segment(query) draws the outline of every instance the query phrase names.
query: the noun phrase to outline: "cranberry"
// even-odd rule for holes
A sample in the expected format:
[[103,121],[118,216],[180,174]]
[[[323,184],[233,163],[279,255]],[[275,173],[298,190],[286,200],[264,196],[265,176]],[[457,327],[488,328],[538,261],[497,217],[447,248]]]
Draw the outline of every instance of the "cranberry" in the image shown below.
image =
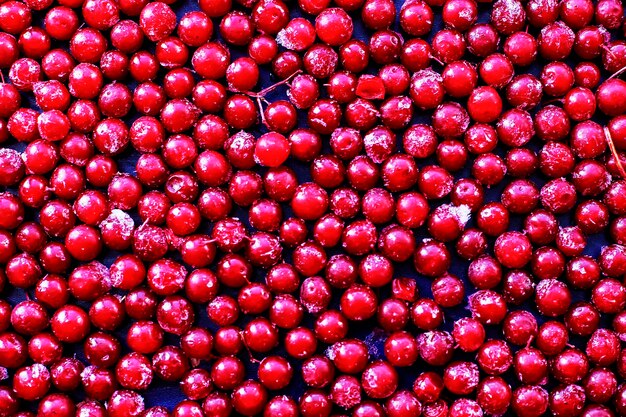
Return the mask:
[[543,353],[537,349],[530,347],[526,347],[516,353],[514,361],[514,367],[517,377],[522,383],[531,384],[540,384],[544,382],[548,372],[548,363]]
[[84,368],[84,365],[76,359],[72,358],[63,358],[50,367],[50,372],[53,385],[60,391],[71,391],[77,388],[81,381],[81,374]]
[[485,330],[478,320],[467,318],[465,319],[461,319],[456,322],[455,321],[453,335],[458,345],[465,351],[477,351],[482,345],[485,338]]
[[513,393],[511,407],[518,415],[533,416],[540,416],[547,411],[549,397],[547,391],[539,386],[535,385],[527,385],[529,386],[518,387]]
[[542,29],[538,38],[538,46],[539,52],[545,59],[552,60],[560,60],[566,58],[571,52],[574,42],[574,32],[565,22],[556,22],[546,26]]
[[547,94],[553,96],[563,96],[570,90],[574,82],[574,73],[568,66],[560,62],[552,62],[544,67],[540,76],[543,86],[543,91]]
[[512,365],[512,354],[508,344],[500,340],[490,340],[483,345],[479,350],[477,356],[477,362],[481,369],[485,372],[492,375],[498,375],[504,373]]
[[477,401],[484,411],[495,414],[506,411],[510,404],[512,399],[512,394],[510,386],[502,378],[495,376],[491,376],[482,380],[477,389]]
[[50,374],[47,368],[41,364],[34,364],[32,365],[18,369],[13,377],[13,389],[17,397],[28,401],[32,401],[40,399],[47,393],[50,387]]
[[440,366],[444,365],[450,361],[452,357],[452,351],[454,344],[454,340],[451,335],[446,332],[438,331],[431,331],[419,336],[418,342],[421,343],[419,349],[420,357],[429,364],[435,366]]
[[[600,312],[613,314],[617,313],[624,303],[625,295],[624,287],[617,281],[611,278],[599,280],[597,285],[593,288],[592,295],[592,301],[595,306]],[[600,299],[600,297],[606,297],[606,299]]]
[[[468,0],[414,0],[399,8],[387,0],[299,0],[296,6],[316,19],[290,18],[291,8],[280,0],[201,0],[199,9],[177,17],[171,1],[150,4],[144,0],[64,0],[53,8],[50,0],[27,0],[0,4],[0,68],[6,68],[11,83],[0,83],[0,142],[4,142],[0,184],[10,190],[1,195],[0,287],[33,288],[33,299],[0,306],[2,365],[11,369],[12,390],[0,391],[0,414],[31,415],[18,410],[18,398],[38,402],[39,415],[168,416],[162,405],[147,409],[138,391],[151,387],[154,374],[166,382],[180,381],[185,400],[174,406],[171,415],[240,415],[331,416],[335,405],[356,416],[457,416],[513,413],[519,415],[609,415],[626,410],[625,392],[616,379],[625,372],[619,341],[624,332],[626,253],[624,184],[619,161],[626,146],[623,124],[625,82],[617,76],[624,65],[623,8],[616,0],[529,0],[497,0],[489,9],[490,23],[476,23],[483,8]],[[417,374],[412,392],[401,389],[396,367],[412,366],[419,358],[443,371]],[[267,391],[285,390],[294,380],[291,358],[302,361],[302,378],[308,389],[297,402],[285,395],[270,398]],[[254,379],[248,380],[240,352],[267,354],[276,348],[288,356],[265,355]],[[354,338],[350,323],[374,321],[381,329],[362,341]],[[444,330],[445,309],[462,307],[466,294],[469,314]],[[89,367],[62,355],[62,344],[81,343]],[[421,294],[416,279],[402,275],[409,258],[416,273],[431,279],[430,294]],[[468,288],[448,270],[456,268],[451,248],[467,263]],[[134,174],[117,172],[129,145],[138,153]],[[47,393],[52,385],[60,392],[82,389],[91,399],[76,406],[65,394]],[[352,39],[358,10],[364,27],[372,30],[368,42]],[[203,304],[214,329],[197,328],[195,304]],[[413,123],[413,107],[432,112],[430,125]],[[593,258],[586,245],[602,232],[608,240]],[[267,64],[279,82],[266,88],[266,78],[258,66]],[[560,321],[545,321],[520,308],[532,298],[539,315]],[[465,353],[476,352],[475,364],[454,356],[455,346]],[[500,325],[503,339],[486,340],[491,325]],[[32,96],[41,113],[22,103],[21,94]],[[439,6],[444,27],[423,40],[433,30]],[[520,385],[498,377],[511,368]],[[307,129],[298,125],[298,110],[306,110]],[[603,315],[614,315],[613,329],[603,328]],[[567,343],[587,337],[584,352]],[[475,394],[475,399],[442,397],[444,387],[454,396]],[[97,260],[116,251],[109,269]],[[605,129],[594,118],[596,110],[608,117]],[[397,11],[399,27],[411,40],[391,30]],[[292,163],[311,165],[304,178]],[[319,342],[330,345],[326,357],[317,354]],[[69,50],[53,49],[53,41],[69,42]],[[585,402],[606,403],[615,397],[614,410]],[[118,331],[124,333],[129,351],[122,352]],[[424,332],[416,338],[404,329],[412,325]],[[231,45],[248,52],[248,56],[231,55]],[[483,187],[492,187],[501,198],[495,202]],[[138,82],[132,95],[124,80]],[[568,66],[572,53],[584,61]],[[288,101],[274,98],[285,87]],[[211,41],[215,28],[224,44]],[[143,51],[144,37],[156,45]],[[549,377],[559,385],[543,389]],[[78,7],[87,27],[79,27]],[[526,68],[542,59],[531,75]],[[535,184],[537,171],[547,179]],[[211,359],[208,370],[198,363]]]
[[183,297],[177,296],[167,296],[157,307],[156,316],[160,327],[165,331],[180,336],[190,329],[195,318],[195,314],[189,301]]
[[256,415],[262,411],[267,401],[267,392],[261,384],[252,380],[245,381],[233,391],[232,398],[233,408],[238,412],[244,415]]
[[52,331],[57,338],[62,342],[75,343],[86,337],[90,326],[87,313],[79,307],[71,305],[67,305],[58,309],[52,317],[50,323]]
[[334,375],[334,368],[331,361],[327,358],[322,356],[313,356],[303,362],[301,370],[302,370],[302,377],[304,381],[308,386],[316,388],[322,388],[330,383]]
[[128,416],[139,417],[144,410],[144,401],[140,394],[130,390],[116,390],[111,396],[107,403],[107,410],[110,416],[115,417]]
[[623,6],[616,2],[608,0],[604,0],[599,2],[596,6],[596,20],[600,25],[604,26],[609,29],[614,29],[618,27],[623,20]]
[[446,388],[451,392],[458,395],[467,394],[474,390],[478,383],[478,368],[475,364],[467,362],[455,362],[447,366],[444,372],[443,382]]
[[364,320],[373,316],[376,312],[377,298],[375,294],[369,287],[360,285],[353,285],[344,292],[341,298],[341,311],[349,320]]
[[396,371],[388,362],[382,361],[376,361],[369,365],[363,372],[361,379],[361,384],[365,393],[371,398],[386,398],[392,395],[397,388],[398,384],[398,377]]
[[617,381],[615,375],[610,371],[604,368],[596,368],[591,370],[584,381],[585,394],[593,401],[603,403],[605,399],[607,400],[614,395],[617,389]]
[[506,305],[505,301],[501,295],[491,290],[479,290],[479,291],[471,295],[469,300],[470,308],[473,317],[485,324],[499,323],[506,317]]
[[535,60],[537,53],[537,40],[531,35],[526,32],[517,32],[510,35],[506,40],[504,44],[504,52],[514,65],[525,67],[531,65]]

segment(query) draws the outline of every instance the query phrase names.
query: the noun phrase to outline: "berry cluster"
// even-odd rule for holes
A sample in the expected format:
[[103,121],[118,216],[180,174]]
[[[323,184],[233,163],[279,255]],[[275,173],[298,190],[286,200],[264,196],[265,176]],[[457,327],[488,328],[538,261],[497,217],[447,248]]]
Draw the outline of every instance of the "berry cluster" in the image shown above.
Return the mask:
[[[263,416],[268,417],[479,417],[484,415],[613,417],[626,415],[626,267],[626,82],[619,78],[626,67],[624,9],[620,0],[410,0],[400,4],[385,0],[267,0],[200,0],[194,11],[182,11],[176,0],[0,0],[0,287],[6,295],[0,304],[0,417],[191,417]],[[179,386],[185,399],[170,410],[143,397],[155,385]]]

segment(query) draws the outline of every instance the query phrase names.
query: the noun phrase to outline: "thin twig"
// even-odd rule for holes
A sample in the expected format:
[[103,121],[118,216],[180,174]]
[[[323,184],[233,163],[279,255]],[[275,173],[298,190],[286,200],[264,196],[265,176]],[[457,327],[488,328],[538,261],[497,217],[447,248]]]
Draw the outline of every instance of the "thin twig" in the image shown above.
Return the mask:
[[560,98],[551,98],[553,99],[546,100],[541,103],[545,105],[547,104],[558,103],[559,103],[563,104],[564,100]]
[[274,84],[267,87],[259,92],[258,95],[262,97],[266,95],[267,93],[272,91],[279,86],[286,84],[294,77],[302,72],[302,70],[297,70],[292,74],[288,77]]
[[626,66],[624,66],[607,78],[607,80],[610,79],[614,78],[620,75],[626,71]]
[[251,350],[245,341],[244,332],[242,331],[240,331],[240,335],[242,339],[244,347],[245,347],[249,356],[249,360],[253,363],[260,363],[261,361],[255,358],[253,355]]
[[612,154],[616,161],[617,166],[622,178],[626,179],[626,170],[625,170],[612,138],[609,128],[606,126],[604,127],[605,137]]
[[439,59],[432,54],[429,54],[429,57],[433,60],[439,64],[443,66],[445,66],[445,64]]
[[260,112],[261,120],[263,124],[266,128],[270,129],[265,117],[264,112],[263,106],[263,102],[267,105],[271,104],[265,99],[265,95],[278,87],[282,85],[288,84],[291,79],[302,72],[302,70],[297,70],[292,74],[288,77],[276,83],[265,88],[258,92],[244,91],[240,91],[236,89],[229,88],[228,90],[232,92],[243,94],[255,99]]
[[618,58],[613,52],[606,44],[602,44],[601,47],[602,51],[603,50],[613,58],[615,59],[619,59]]
[[276,83],[269,86],[258,92],[248,91],[242,91],[237,89],[229,88],[228,91],[229,91],[246,95],[252,98],[262,98],[268,93],[280,86],[286,84],[294,77],[302,72],[302,70],[297,70],[292,74],[288,77]]
[[257,104],[259,108],[261,119],[263,125],[269,128],[265,117],[263,108],[262,103],[262,97],[258,96],[256,98]]

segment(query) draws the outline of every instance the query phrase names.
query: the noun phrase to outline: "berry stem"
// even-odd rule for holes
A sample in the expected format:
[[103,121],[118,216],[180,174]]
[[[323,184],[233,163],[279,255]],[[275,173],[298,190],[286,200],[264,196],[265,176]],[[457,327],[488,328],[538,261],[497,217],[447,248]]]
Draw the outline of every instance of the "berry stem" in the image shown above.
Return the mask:
[[255,98],[262,98],[268,93],[280,86],[288,83],[291,79],[303,71],[298,70],[291,74],[290,76],[267,87],[258,92],[246,91],[240,91],[236,89],[229,88],[229,91],[244,94],[250,97]]
[[557,103],[563,104],[564,100],[560,98],[554,98],[544,101],[543,102],[544,105],[548,104]]
[[240,332],[242,340],[244,340],[244,342],[243,344],[245,347],[249,357],[249,360],[253,363],[260,363],[261,361],[257,359],[253,356],[252,352],[245,341],[244,337],[243,332]]
[[260,96],[256,96],[257,105],[258,105],[262,123],[265,127],[269,129],[269,127],[265,117],[263,108],[262,103],[262,97]]
[[439,65],[444,66],[446,65],[441,61],[441,60],[434,56],[434,55],[431,54],[429,55],[431,59],[438,63]]
[[262,97],[276,88],[280,86],[288,83],[291,79],[303,71],[297,70],[292,74],[288,77],[276,83],[265,88],[258,93],[258,95]]
[[617,71],[607,78],[607,80],[610,79],[618,77],[620,75],[626,71],[626,66],[624,66]]
[[621,160],[617,151],[608,127],[604,126],[605,137],[612,154],[616,161],[617,166],[622,178],[626,178],[626,171],[623,166]]

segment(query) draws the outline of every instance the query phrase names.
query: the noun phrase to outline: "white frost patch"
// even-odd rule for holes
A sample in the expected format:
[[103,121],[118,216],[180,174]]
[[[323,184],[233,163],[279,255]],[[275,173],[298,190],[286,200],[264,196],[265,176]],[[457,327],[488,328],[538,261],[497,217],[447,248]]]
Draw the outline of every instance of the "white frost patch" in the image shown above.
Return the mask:
[[122,210],[118,209],[112,209],[108,217],[100,223],[101,230],[108,228],[113,229],[120,233],[124,238],[129,238],[132,234],[134,230],[134,221],[129,214]]
[[103,264],[97,261],[93,261],[87,265],[94,270],[99,276],[101,285],[103,289],[110,290],[112,286],[112,282],[110,272],[108,268]]
[[471,218],[471,208],[465,204],[459,205],[461,206],[450,205],[450,211],[452,215],[456,218],[462,228],[464,228]]
[[377,345],[381,344],[385,339],[386,337],[383,331],[379,329],[376,329],[367,335],[364,341],[368,349],[369,355],[375,357],[379,357],[381,353],[378,348]]
[[332,345],[328,347],[325,352],[326,357],[332,361],[334,361],[334,360],[336,356],[336,349],[335,345]]
[[276,38],[277,43],[287,49],[292,50],[296,50],[297,48],[296,44],[291,40],[292,32],[288,26],[277,33]]

